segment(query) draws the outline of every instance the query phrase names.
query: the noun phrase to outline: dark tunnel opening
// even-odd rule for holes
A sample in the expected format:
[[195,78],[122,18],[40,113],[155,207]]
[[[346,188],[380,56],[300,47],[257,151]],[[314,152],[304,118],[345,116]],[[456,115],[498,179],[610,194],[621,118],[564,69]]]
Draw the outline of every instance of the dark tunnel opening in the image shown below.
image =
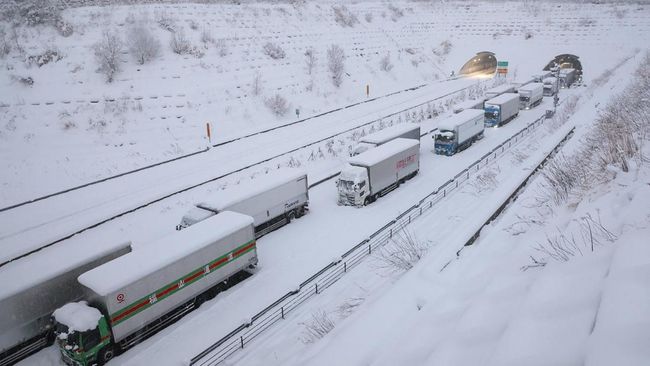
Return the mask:
[[492,75],[496,72],[497,64],[497,60],[495,54],[492,52],[487,51],[479,52],[464,64],[461,68],[459,72],[460,75]]

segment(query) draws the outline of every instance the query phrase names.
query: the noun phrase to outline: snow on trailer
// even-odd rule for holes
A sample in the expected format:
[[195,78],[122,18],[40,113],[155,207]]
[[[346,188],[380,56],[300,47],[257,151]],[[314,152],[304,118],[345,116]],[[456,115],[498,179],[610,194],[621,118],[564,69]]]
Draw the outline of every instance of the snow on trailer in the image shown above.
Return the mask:
[[112,329],[114,342],[119,342],[204,292],[240,271],[258,263],[252,217],[232,212],[222,212],[191,227],[142,246],[132,252],[89,271],[79,276],[78,281],[88,289],[90,303],[99,305]]
[[184,215],[177,229],[183,229],[223,211],[233,211],[253,217],[256,232],[258,237],[286,223],[285,217],[301,217],[308,208],[309,197],[308,192],[308,182],[307,175],[303,170],[283,170],[258,176],[254,179],[227,189],[215,192],[210,199],[200,203]]
[[0,289],[0,365],[10,364],[47,345],[52,339],[52,333],[50,317],[55,310],[66,303],[84,299],[84,288],[76,281],[79,275],[91,269],[127,253],[131,251],[131,242],[102,241],[90,243],[81,241],[71,241],[65,245],[50,247],[8,264],[0,268],[0,277],[12,280],[4,281]]
[[465,110],[474,109],[482,110],[484,101],[480,100],[466,100],[466,101],[456,104],[453,108],[453,113],[457,114]]
[[358,155],[372,148],[386,143],[397,138],[406,138],[418,140],[420,139],[420,126],[410,123],[404,123],[389,127],[361,138],[353,151],[352,155]]
[[505,93],[510,93],[514,92],[515,88],[513,85],[507,84],[503,84],[490,89],[488,89],[485,93],[485,99],[491,99],[504,94]]
[[348,162],[352,165],[365,166],[370,166],[375,165],[385,160],[387,156],[391,156],[405,150],[419,145],[419,141],[409,139],[399,138],[381,146],[383,148],[370,150],[360,155],[348,158]]

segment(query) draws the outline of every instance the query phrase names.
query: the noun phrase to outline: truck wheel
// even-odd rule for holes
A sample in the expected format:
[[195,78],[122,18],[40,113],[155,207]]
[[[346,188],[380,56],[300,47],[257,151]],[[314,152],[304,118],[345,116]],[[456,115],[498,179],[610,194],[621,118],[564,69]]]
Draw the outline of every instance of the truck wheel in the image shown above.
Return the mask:
[[97,365],[101,366],[105,364],[111,360],[114,356],[114,351],[112,345],[107,345],[109,346],[104,347],[99,353],[97,357]]
[[294,211],[292,211],[288,213],[286,219],[287,217],[287,223],[290,223],[294,218],[295,220],[296,215]]
[[371,197],[366,197],[364,201],[364,206],[366,206],[370,204],[371,202],[372,204],[372,200]]

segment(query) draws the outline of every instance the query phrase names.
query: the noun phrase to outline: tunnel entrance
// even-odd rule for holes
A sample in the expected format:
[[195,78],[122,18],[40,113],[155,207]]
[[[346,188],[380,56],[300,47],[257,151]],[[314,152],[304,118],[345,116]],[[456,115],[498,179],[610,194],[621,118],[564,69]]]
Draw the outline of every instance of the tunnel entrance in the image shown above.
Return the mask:
[[562,54],[557,56],[547,64],[543,71],[549,71],[553,66],[558,65],[562,69],[572,68],[576,70],[577,75],[578,79],[582,79],[582,66],[578,56],[570,54]]
[[469,60],[463,65],[459,72],[460,75],[492,75],[496,72],[497,64],[497,60],[493,52],[483,51],[479,52]]

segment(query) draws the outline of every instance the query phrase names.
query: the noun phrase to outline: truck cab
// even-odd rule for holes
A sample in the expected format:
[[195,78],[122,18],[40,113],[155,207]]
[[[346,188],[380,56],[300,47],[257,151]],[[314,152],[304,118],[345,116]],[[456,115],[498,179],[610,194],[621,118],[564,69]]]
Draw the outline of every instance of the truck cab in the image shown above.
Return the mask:
[[457,148],[458,141],[455,132],[452,130],[442,130],[435,135],[434,147],[436,154],[446,155],[449,156],[453,155]]
[[114,357],[114,349],[112,343],[112,333],[104,315],[97,309],[88,305],[85,301],[77,303],[70,303],[57,310],[53,315],[55,326],[55,333],[62,360],[66,365],[77,366],[102,365]]
[[369,180],[366,168],[357,166],[349,165],[342,170],[336,182],[339,194],[338,204],[341,205],[345,204],[359,207],[362,206],[369,201]]
[[500,110],[499,106],[490,105],[486,105],[484,109],[485,111],[485,126],[488,127],[494,127],[499,125],[501,121],[500,114]]

